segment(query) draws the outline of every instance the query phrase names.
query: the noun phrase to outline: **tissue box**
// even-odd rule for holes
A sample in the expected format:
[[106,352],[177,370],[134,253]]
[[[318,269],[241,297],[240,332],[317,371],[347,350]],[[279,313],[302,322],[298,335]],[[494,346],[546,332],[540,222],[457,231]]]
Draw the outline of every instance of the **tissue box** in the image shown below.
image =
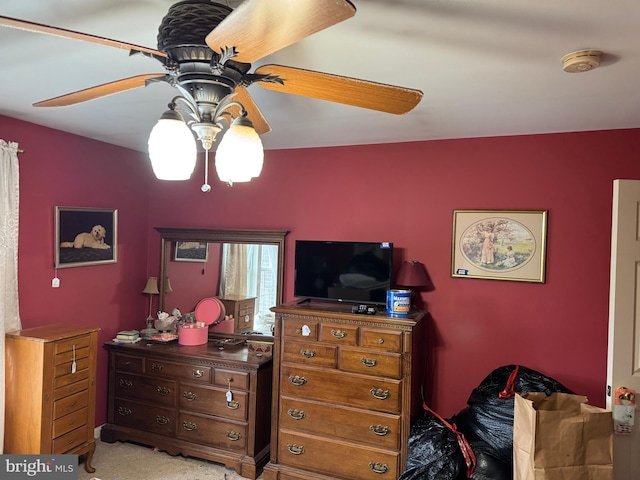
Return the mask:
[[[197,327],[196,324],[190,324],[185,325],[181,325],[178,329],[178,343],[182,345],[199,345],[206,344],[208,340],[208,334],[209,330],[208,326]],[[194,327],[190,329],[191,325]]]

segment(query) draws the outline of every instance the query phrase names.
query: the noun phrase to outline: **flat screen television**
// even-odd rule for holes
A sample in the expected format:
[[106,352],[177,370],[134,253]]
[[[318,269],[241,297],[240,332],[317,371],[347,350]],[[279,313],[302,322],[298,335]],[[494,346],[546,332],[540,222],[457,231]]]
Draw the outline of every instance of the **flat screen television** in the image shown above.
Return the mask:
[[314,240],[297,240],[295,244],[295,256],[294,297],[301,299],[315,299],[364,304],[386,304],[386,291],[391,288],[393,250],[393,244],[388,242],[324,241]]

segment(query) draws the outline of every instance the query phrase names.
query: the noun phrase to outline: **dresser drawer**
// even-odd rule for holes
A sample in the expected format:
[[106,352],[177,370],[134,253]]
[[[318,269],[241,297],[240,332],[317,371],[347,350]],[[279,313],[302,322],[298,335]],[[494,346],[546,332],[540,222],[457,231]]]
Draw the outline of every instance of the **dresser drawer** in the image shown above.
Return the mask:
[[402,381],[396,380],[365,376],[337,371],[325,371],[282,364],[280,384],[281,394],[313,399],[350,406],[371,409],[391,413],[400,413],[402,404],[401,393]]
[[[67,377],[61,377],[60,380],[65,380],[65,382],[60,382],[61,384],[59,387],[57,381],[54,382],[54,401],[58,400],[81,391],[89,389],[88,369],[74,375],[70,375]],[[71,380],[75,380],[72,382],[67,382]]]
[[88,391],[85,390],[54,402],[53,411],[53,418],[57,419],[63,416],[81,409],[88,406]]
[[283,349],[284,351],[282,361],[291,363],[304,364],[335,368],[337,365],[337,346],[319,344],[318,342],[308,342],[285,340]]
[[176,406],[176,381],[166,380],[154,377],[117,373],[115,377],[115,382],[114,389],[116,397],[125,398],[144,401],[165,406]]
[[53,438],[56,438],[80,427],[86,425],[88,413],[88,409],[86,407],[58,419],[53,422]]
[[353,372],[368,375],[381,376],[398,379],[402,379],[402,356],[398,354],[385,353],[375,352],[371,350],[341,348],[339,354],[339,369],[345,371]]
[[66,363],[71,363],[74,359],[77,361],[84,358],[88,358],[90,354],[90,349],[88,344],[83,346],[76,346],[74,351],[73,346],[71,350],[61,351],[55,355],[54,364],[59,365]]
[[89,358],[84,357],[76,361],[76,369],[74,374],[72,371],[72,362],[70,361],[66,363],[56,365],[53,369],[54,378],[57,378],[69,375],[74,375],[87,370],[89,367]]
[[213,384],[219,386],[228,388],[229,387],[233,390],[249,390],[249,373],[247,372],[238,371],[220,368],[216,368],[214,372],[214,377]]
[[53,439],[53,454],[63,454],[86,442],[89,437],[86,426],[83,426],[67,433],[57,438]]
[[144,358],[140,357],[130,356],[128,355],[116,354],[115,359],[115,367],[116,371],[128,372],[133,373],[143,373]]
[[279,428],[301,432],[340,438],[358,443],[366,443],[376,447],[394,449],[400,449],[400,428],[401,416],[346,407],[282,396],[280,405]]
[[402,340],[403,336],[402,332],[368,328],[362,327],[360,333],[361,337],[359,346],[368,347],[381,351],[398,353],[402,353]]
[[358,335],[358,327],[349,325],[337,324],[329,324],[321,324],[319,330],[319,340],[325,342],[342,345],[353,346],[357,345]]
[[177,437],[192,442],[222,448],[226,450],[240,451],[246,453],[247,445],[247,425],[242,423],[235,423],[222,421],[218,418],[198,415],[181,412],[179,416],[179,423]]
[[381,479],[396,480],[400,474],[399,467],[399,461],[400,453],[366,446],[362,446],[339,441],[281,430],[278,451],[278,458],[280,463],[294,467],[301,468],[325,474],[334,478],[338,477],[356,480],[368,480]]
[[147,404],[140,403],[124,399],[116,399],[114,403],[114,424],[168,436],[175,436],[175,410],[170,408]]
[[[315,321],[307,321],[295,319],[294,320],[286,319],[283,323],[283,336],[286,338],[293,338],[307,340],[309,341],[318,339],[318,323]],[[305,331],[309,335],[304,335]]]
[[145,359],[145,372],[148,374],[154,374],[161,375],[164,377],[169,376],[184,380],[210,383],[211,379],[212,367],[168,362],[156,359]]
[[227,390],[219,388],[207,387],[195,385],[181,384],[179,392],[179,405],[180,409],[203,413],[231,419],[243,421],[247,419],[247,406],[248,394],[245,392],[232,391],[232,400],[228,402],[226,398]]
[[82,348],[89,348],[90,344],[90,335],[82,335],[80,336],[72,337],[62,340],[56,342],[54,351],[55,351],[56,358],[61,354],[68,352],[73,352],[74,347],[77,351]]

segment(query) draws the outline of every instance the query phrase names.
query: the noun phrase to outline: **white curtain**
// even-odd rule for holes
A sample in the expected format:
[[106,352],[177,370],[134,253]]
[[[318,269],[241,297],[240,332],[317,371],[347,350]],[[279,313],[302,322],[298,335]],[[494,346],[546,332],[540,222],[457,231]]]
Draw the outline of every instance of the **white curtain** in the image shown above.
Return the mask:
[[219,291],[221,296],[229,295],[233,294],[247,296],[247,244],[223,244],[223,249],[221,271],[221,279]]
[[5,332],[22,329],[19,314],[18,291],[18,233],[19,211],[19,190],[18,143],[0,140],[0,287],[0,448],[0,452],[4,452],[4,441],[5,381]]

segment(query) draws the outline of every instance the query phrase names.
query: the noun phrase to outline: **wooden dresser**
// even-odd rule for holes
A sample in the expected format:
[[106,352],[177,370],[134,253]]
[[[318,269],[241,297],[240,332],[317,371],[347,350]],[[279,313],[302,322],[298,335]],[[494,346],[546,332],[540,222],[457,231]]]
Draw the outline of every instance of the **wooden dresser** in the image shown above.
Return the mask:
[[225,306],[226,315],[233,315],[234,319],[234,333],[240,333],[249,332],[254,330],[254,325],[255,305],[256,297],[248,297],[240,295],[226,295],[226,296],[217,297]]
[[86,457],[85,468],[90,474],[96,471],[90,464],[95,450],[94,428],[95,424],[96,370],[98,328],[85,328],[74,325],[49,325],[6,333],[6,372],[5,385],[6,399],[4,454],[76,454]]
[[407,456],[409,429],[412,420],[422,413],[420,387],[424,379],[426,348],[424,312],[418,312],[404,318],[390,317],[384,314],[364,315],[351,313],[348,305],[320,304],[287,304],[272,309],[276,314],[276,334],[274,350],[274,393],[271,461],[264,469],[264,480],[355,479],[383,479],[396,480],[404,470]]
[[109,443],[128,440],[156,447],[172,455],[180,454],[204,459],[224,464],[246,478],[255,479],[268,461],[271,421],[272,358],[254,356],[245,345],[220,347],[212,339],[205,345],[183,346],[174,341],[168,344],[148,343],[144,340],[136,344],[119,344],[110,341],[104,345],[109,352],[108,419],[101,431],[101,439]]

